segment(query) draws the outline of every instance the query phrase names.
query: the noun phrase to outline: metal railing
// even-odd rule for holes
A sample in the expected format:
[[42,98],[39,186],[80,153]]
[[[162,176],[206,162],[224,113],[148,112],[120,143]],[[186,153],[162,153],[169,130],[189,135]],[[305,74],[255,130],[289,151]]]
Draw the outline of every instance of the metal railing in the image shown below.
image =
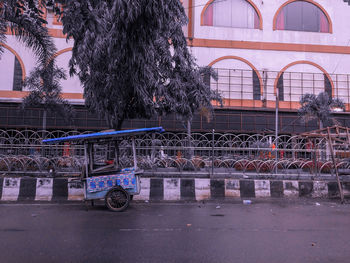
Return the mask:
[[[189,137],[184,133],[170,133],[166,132],[161,134],[140,136],[136,140],[137,155],[138,165],[143,169],[155,171],[172,171],[213,172],[237,173],[241,174],[252,173],[259,175],[276,174],[298,174],[309,173],[319,176],[323,174],[332,174],[333,167],[327,142],[323,138],[311,141],[299,136],[293,136],[281,135],[276,139],[274,135],[263,135],[209,133],[204,134],[194,133]],[[41,145],[43,131],[11,131],[0,131],[0,174],[7,175],[11,174],[46,175],[50,176],[66,174],[79,174],[84,161],[82,145],[71,144],[55,145]],[[112,145],[96,145],[95,150],[95,159],[101,163],[110,162],[113,158],[114,149]],[[133,166],[133,159],[131,153],[130,141],[125,140],[120,143],[120,161],[122,166]],[[346,151],[337,151],[336,155],[338,168],[344,172],[350,170],[350,153]],[[44,133],[51,138],[73,134],[78,132],[67,132],[55,131]]]
[[[279,107],[282,109],[290,109],[294,110],[300,107],[299,102],[301,96],[307,93],[314,94],[318,94],[325,91],[332,95],[332,97],[342,99],[345,104],[350,104],[350,75],[344,74],[331,74],[303,72],[283,72],[280,76],[278,71],[251,70],[237,69],[214,68],[218,75],[218,80],[210,79],[210,84],[211,88],[220,92],[224,99],[224,107],[253,107],[258,108],[262,107],[271,108],[275,108],[276,96],[276,89],[279,89]],[[347,111],[350,110],[349,105],[347,105]]]

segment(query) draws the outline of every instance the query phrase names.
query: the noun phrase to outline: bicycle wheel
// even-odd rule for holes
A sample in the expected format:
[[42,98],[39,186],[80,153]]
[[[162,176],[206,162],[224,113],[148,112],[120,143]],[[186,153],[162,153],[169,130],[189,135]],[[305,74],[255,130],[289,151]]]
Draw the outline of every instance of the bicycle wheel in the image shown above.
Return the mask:
[[122,188],[113,188],[106,194],[105,199],[105,203],[108,209],[115,212],[119,212],[123,211],[128,207],[130,200],[130,195]]

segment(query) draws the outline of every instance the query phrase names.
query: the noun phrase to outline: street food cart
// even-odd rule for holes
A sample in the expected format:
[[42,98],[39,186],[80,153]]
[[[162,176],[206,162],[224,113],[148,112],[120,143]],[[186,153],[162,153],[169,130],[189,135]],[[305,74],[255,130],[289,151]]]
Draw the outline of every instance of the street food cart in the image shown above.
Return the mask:
[[[141,189],[140,182],[140,175],[144,172],[138,168],[137,163],[135,140],[135,136],[164,131],[162,127],[149,128],[117,131],[107,131],[95,133],[79,135],[43,140],[43,143],[50,144],[63,144],[68,142],[74,144],[82,144],[84,147],[84,165],[79,180],[84,184],[84,201],[91,201],[100,199],[104,199],[107,207],[112,211],[123,211],[128,207],[129,203],[133,196],[139,194]],[[128,142],[123,144],[124,155],[133,156],[133,167],[124,167],[120,164],[121,152],[120,142]]]

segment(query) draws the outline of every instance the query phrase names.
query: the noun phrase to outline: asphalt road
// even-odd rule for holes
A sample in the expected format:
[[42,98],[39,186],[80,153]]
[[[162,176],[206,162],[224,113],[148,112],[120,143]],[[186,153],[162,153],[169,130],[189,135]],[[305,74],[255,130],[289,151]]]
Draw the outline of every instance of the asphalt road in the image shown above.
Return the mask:
[[148,203],[133,203],[126,212],[118,213],[109,212],[104,206],[96,206],[86,211],[82,203],[68,204],[0,204],[0,262],[153,262],[280,262],[350,262],[350,204],[341,205],[336,202],[330,202],[310,200],[302,200],[294,201],[281,199],[277,201],[266,201],[245,206],[241,203],[184,203],[180,204]]

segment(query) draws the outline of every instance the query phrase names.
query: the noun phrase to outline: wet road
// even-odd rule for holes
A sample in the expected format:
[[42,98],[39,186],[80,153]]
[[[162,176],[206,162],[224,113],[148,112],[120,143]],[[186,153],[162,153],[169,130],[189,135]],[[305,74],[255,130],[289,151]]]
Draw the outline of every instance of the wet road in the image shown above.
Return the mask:
[[0,262],[150,262],[299,262],[350,262],[350,204],[340,205],[335,202],[323,202],[312,200],[291,201],[279,200],[244,205],[240,203],[193,203],[187,204],[133,203],[125,213],[111,213],[102,206],[96,206],[87,212],[81,203],[73,204],[0,204]]

